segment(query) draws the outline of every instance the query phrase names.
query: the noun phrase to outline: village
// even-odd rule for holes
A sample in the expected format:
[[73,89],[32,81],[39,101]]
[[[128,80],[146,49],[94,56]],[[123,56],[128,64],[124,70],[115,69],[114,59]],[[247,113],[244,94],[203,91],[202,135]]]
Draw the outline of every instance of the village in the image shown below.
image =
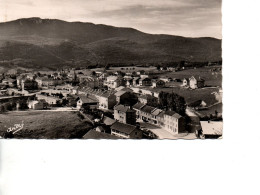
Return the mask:
[[[221,66],[212,66],[196,68],[189,70],[170,67],[165,68],[159,67],[151,67],[147,69],[133,66],[131,67],[90,69],[86,68],[70,68],[53,71],[44,71],[20,70],[12,69],[0,75],[0,116],[0,130],[3,138],[11,138],[16,136],[11,133],[6,133],[6,125],[3,125],[5,121],[1,121],[6,113],[25,113],[42,112],[44,113],[53,112],[57,115],[62,112],[72,112],[76,113],[91,126],[84,134],[76,137],[86,139],[194,139],[198,138],[202,139],[209,138],[216,139],[222,137],[222,88],[218,85],[208,85],[208,79],[204,75],[210,75],[221,82],[219,75],[221,75]],[[206,72],[201,76],[194,73]],[[24,130],[20,130],[20,134],[21,138]]]

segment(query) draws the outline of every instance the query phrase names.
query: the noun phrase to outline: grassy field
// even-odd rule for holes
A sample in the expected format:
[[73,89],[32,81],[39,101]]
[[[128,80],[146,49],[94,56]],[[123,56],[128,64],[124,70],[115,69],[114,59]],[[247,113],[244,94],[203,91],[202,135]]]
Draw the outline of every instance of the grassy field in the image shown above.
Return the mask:
[[222,103],[218,103],[220,104],[217,104],[205,110],[202,110],[196,111],[203,116],[209,116],[211,114],[215,114],[215,111],[219,112],[217,113],[222,113],[223,106]]
[[215,92],[219,91],[218,90],[217,88],[204,88],[193,90],[188,89],[179,87],[174,87],[172,88],[156,88],[151,90],[158,92],[162,91],[171,93],[172,92],[177,94],[185,98],[186,102],[189,104],[194,102],[198,100],[202,100],[206,102],[208,104],[206,105],[211,105],[217,102],[214,95],[210,93]]
[[1,137],[5,131],[10,127],[14,127],[15,124],[24,124],[23,129],[15,134],[15,138],[20,138],[41,139],[59,139],[64,138],[62,139],[73,138],[81,138],[90,128],[92,126],[80,119],[76,112],[61,112],[39,111],[23,111],[21,112],[9,112],[5,114],[0,114],[0,131]]
[[204,79],[205,79],[205,85],[210,86],[222,86],[222,73],[220,72],[214,73],[210,71],[213,68],[211,67],[201,67],[203,68],[189,69],[176,72],[166,72],[162,74],[159,75],[162,76],[174,78],[181,79],[186,78],[190,78],[191,76],[195,76],[199,77],[199,76]]

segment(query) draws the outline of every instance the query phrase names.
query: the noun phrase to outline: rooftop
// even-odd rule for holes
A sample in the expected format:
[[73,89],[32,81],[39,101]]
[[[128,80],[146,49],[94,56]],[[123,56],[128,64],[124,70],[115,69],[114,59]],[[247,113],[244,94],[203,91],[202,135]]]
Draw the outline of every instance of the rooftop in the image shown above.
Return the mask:
[[118,122],[115,122],[111,127],[111,129],[117,130],[117,131],[125,133],[129,135],[130,134],[136,129],[136,126],[131,125]]
[[156,108],[152,111],[152,115],[155,115],[156,116],[160,114],[163,110]]
[[223,127],[223,121],[202,121],[200,122],[203,132],[204,135],[222,135]]
[[182,117],[182,116],[174,111],[165,111],[165,115],[172,116],[178,119]]
[[121,90],[121,91],[116,92],[115,94],[116,96],[120,96],[128,92],[126,91]]
[[116,122],[117,121],[113,119],[106,116],[104,116],[103,121],[104,124],[109,126]]
[[116,105],[114,108],[114,110],[117,110],[123,112],[133,112],[135,111],[129,108],[131,107],[127,106],[124,105],[120,104],[118,104],[120,105]]
[[155,108],[156,110],[156,108],[151,106],[145,105],[145,106],[141,108],[141,111],[148,113],[150,113],[150,115]]
[[98,100],[93,99],[83,95],[79,95],[79,97],[82,101],[84,103],[98,103]]
[[141,103],[136,103],[133,107],[134,109],[138,109],[139,110],[144,106],[146,105]]
[[91,130],[87,132],[83,137],[83,139],[117,139],[119,138],[113,135],[101,132],[98,132],[94,130]]

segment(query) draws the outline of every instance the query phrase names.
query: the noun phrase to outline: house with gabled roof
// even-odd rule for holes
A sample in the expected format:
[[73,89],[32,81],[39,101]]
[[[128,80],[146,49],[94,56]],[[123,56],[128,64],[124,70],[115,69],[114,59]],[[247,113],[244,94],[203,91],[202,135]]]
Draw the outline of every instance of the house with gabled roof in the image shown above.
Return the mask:
[[202,138],[211,139],[217,139],[221,137],[222,137],[223,127],[223,121],[202,121],[200,122],[201,126],[201,135],[199,135],[198,133],[196,134]]
[[191,89],[195,89],[204,87],[205,84],[205,80],[199,77],[198,78],[194,76],[192,76],[191,78],[190,76],[189,82],[189,86]]
[[119,139],[119,137],[117,136],[102,132],[96,131],[92,129],[93,130],[88,131],[83,137],[83,139]]
[[99,103],[97,99],[91,98],[86,95],[79,95],[77,101],[77,109],[82,109],[80,108],[89,109],[97,109],[99,107]]
[[119,104],[114,107],[114,119],[120,122],[127,124],[132,124],[132,125],[136,124],[136,114],[135,110],[131,109],[130,106],[127,106]]
[[174,134],[184,133],[185,131],[185,121],[184,117],[183,117],[179,114],[173,111],[165,111],[164,116],[164,129],[165,129],[170,132]]
[[114,135],[121,138],[130,139],[141,139],[142,137],[142,131],[136,126],[128,124],[126,124],[116,121],[111,127],[111,135]]
[[104,81],[104,85],[105,85],[110,89],[114,89],[120,86],[124,86],[125,84],[125,82],[122,76],[108,76],[106,79],[105,83]]
[[142,86],[151,86],[152,84],[152,80],[150,78],[146,77],[145,78],[141,78],[139,82],[139,85]]
[[157,108],[150,106],[146,105],[142,107],[141,106],[140,113],[140,118],[145,122],[150,122],[152,119],[152,111]]
[[139,102],[137,103],[133,106],[133,108],[136,112],[136,117],[137,119],[141,119],[141,108],[145,106],[146,105],[140,102]]
[[189,87],[189,78],[184,78],[182,82],[183,83],[182,86],[185,87]]
[[123,90],[121,90],[119,91],[114,94],[116,97],[116,101],[119,103],[123,101],[124,99],[128,99],[130,97],[131,93],[131,92]]
[[161,87],[165,87],[165,83],[166,84],[163,80],[153,80],[152,83],[152,87],[154,88]]
[[158,108],[154,108],[156,109],[152,110],[151,115],[152,116],[150,122],[157,125],[158,124],[160,123],[160,118],[159,114],[164,111]]

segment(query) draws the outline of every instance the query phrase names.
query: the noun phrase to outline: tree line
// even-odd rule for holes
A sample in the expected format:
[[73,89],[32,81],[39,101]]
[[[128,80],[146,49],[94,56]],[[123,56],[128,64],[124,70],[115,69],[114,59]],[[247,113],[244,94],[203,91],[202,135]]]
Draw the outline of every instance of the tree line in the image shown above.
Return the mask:
[[185,115],[186,106],[186,102],[184,98],[181,96],[177,94],[173,93],[164,92],[160,92],[159,94],[158,105],[159,108],[167,111],[169,110],[174,111],[178,113],[183,116],[184,115]]

